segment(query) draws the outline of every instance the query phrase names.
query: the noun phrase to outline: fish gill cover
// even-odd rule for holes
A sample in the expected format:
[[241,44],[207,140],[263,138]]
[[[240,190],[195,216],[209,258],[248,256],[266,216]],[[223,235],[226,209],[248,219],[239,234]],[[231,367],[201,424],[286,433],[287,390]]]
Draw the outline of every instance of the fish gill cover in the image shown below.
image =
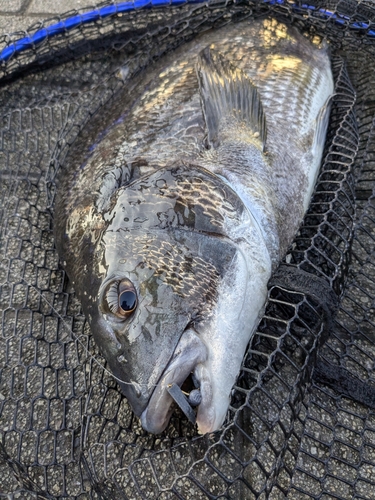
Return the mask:
[[[3,58],[0,102],[2,118],[1,145],[1,283],[2,331],[0,339],[0,498],[129,498],[191,499],[202,498],[313,498],[372,499],[375,483],[374,313],[375,309],[373,157],[375,94],[372,75],[375,65],[373,30],[374,8],[370,2],[275,2],[249,1],[193,3],[113,13],[110,3],[98,5],[91,16],[79,12],[61,17],[59,28],[24,37],[20,45],[14,36],[4,37],[9,49]],[[245,19],[271,15],[280,20],[290,22],[309,37],[329,40],[336,87],[321,172],[304,222],[284,262],[271,279],[265,313],[245,355],[240,376],[234,388],[227,420],[220,432],[197,437],[195,428],[176,410],[167,429],[157,437],[143,431],[94,344],[74,292],[59,263],[54,244],[50,211],[55,195],[55,178],[78,134],[106,103],[116,102],[117,95],[143,67],[202,32]]]

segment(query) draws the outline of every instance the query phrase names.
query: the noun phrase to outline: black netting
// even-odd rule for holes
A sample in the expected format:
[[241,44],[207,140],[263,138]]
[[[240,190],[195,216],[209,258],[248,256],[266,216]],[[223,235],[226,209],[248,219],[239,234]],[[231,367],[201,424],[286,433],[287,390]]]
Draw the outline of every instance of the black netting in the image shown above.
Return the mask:
[[[0,498],[194,499],[205,498],[260,499],[375,499],[375,270],[375,130],[375,88],[372,81],[375,67],[375,8],[371,1],[312,1],[307,6],[300,2],[212,2],[140,10],[96,19],[18,50],[0,68],[1,133],[0,137],[1,249],[1,283],[2,333],[0,337]],[[284,262],[270,281],[266,311],[245,356],[223,430],[201,437],[183,415],[176,410],[167,429],[159,437],[145,433],[132,413],[92,339],[74,292],[59,264],[54,245],[50,209],[53,205],[55,176],[74,141],[96,111],[106,114],[116,103],[116,95],[147,64],[205,30],[250,17],[269,15],[291,22],[310,37],[325,37],[330,41],[336,87],[322,168],[308,213]],[[2,46],[13,47],[20,34],[0,38]],[[77,13],[70,13],[47,23],[65,21]]]

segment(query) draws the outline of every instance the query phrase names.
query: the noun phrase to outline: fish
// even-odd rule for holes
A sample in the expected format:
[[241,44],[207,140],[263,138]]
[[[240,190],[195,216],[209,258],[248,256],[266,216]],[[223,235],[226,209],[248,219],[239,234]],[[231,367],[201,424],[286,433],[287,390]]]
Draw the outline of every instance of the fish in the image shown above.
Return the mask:
[[196,420],[199,434],[215,432],[223,425],[246,348],[262,316],[267,296],[267,283],[291,244],[308,207],[322,158],[334,86],[328,44],[309,39],[294,28],[271,17],[229,24],[219,29],[207,31],[156,61],[126,83],[126,88],[113,98],[113,103],[99,110],[82,130],[58,175],[54,219],[55,244],[61,261],[78,297],[94,338],[125,396],[146,431],[157,434],[166,429],[175,407],[172,388],[180,388],[192,382],[197,393]]

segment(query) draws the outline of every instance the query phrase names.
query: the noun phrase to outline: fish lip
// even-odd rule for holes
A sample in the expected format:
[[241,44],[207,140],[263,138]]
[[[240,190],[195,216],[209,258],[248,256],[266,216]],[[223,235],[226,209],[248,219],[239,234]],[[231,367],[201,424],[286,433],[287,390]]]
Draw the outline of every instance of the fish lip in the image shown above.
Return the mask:
[[208,354],[208,349],[195,330],[190,325],[183,333],[168,364],[161,376],[150,398],[147,406],[141,415],[141,423],[143,428],[148,432],[155,434],[161,433],[168,425],[173,409],[172,405],[173,399],[170,395],[167,389],[171,384],[176,384],[180,387],[192,372],[196,375],[199,383],[199,376],[197,368],[206,361]]

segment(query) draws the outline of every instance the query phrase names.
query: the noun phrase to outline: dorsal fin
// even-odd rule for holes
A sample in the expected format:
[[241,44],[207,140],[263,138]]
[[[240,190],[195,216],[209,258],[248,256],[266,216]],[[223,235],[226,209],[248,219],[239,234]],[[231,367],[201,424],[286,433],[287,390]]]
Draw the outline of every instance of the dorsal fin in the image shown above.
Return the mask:
[[239,125],[244,124],[252,136],[259,139],[263,150],[266,142],[266,121],[260,97],[256,87],[242,70],[235,66],[216,50],[207,47],[198,55],[197,70],[201,100],[208,133],[208,141],[210,146],[217,147],[221,141],[221,127],[235,120]]

